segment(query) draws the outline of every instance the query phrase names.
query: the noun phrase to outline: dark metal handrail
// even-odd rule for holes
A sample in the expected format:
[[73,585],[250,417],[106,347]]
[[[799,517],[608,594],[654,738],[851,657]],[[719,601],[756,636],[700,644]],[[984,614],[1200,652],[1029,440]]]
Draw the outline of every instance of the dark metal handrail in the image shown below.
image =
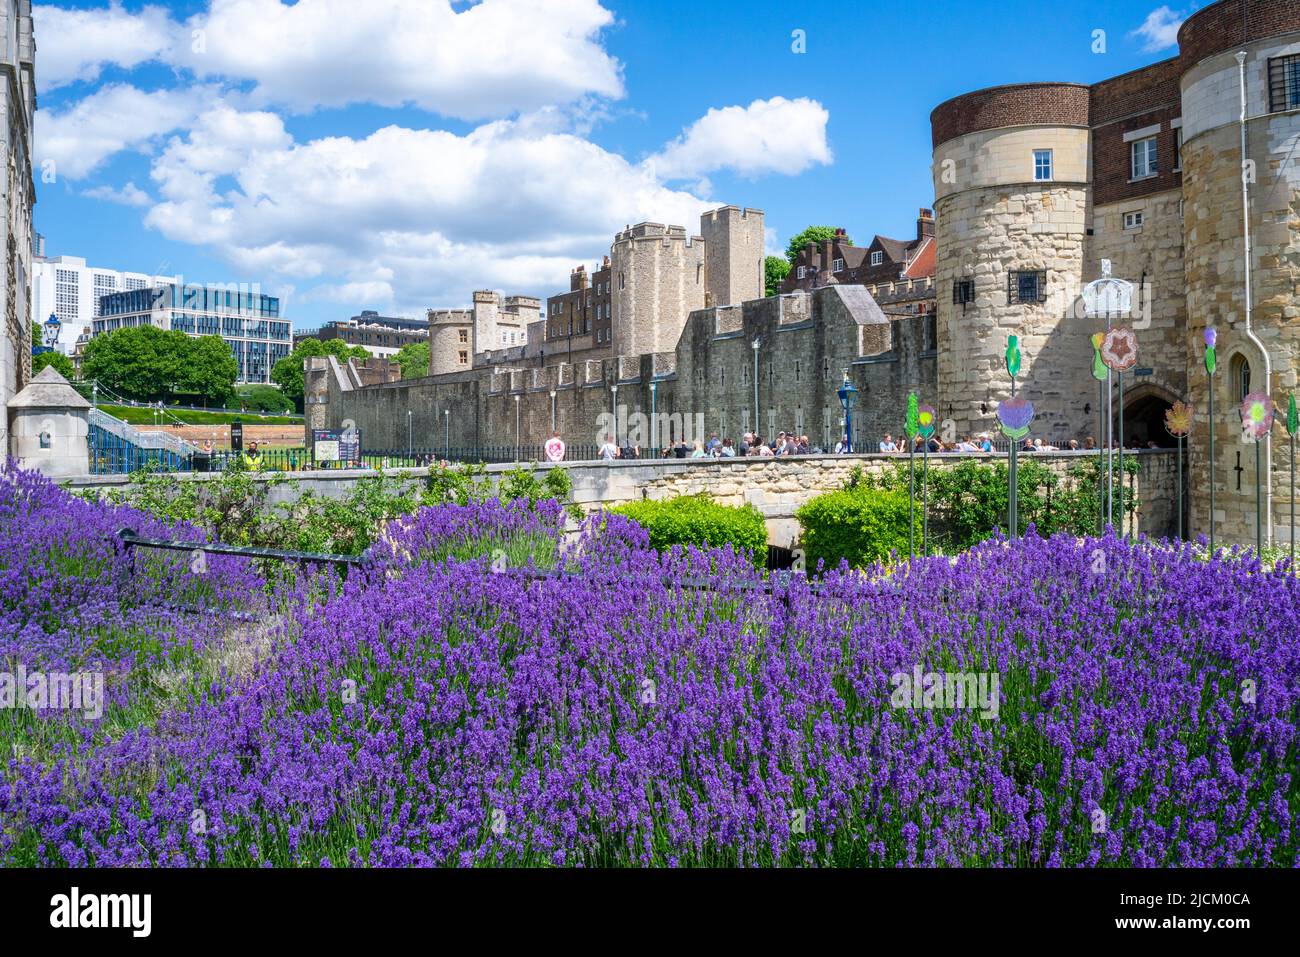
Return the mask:
[[237,546],[220,543],[192,542],[174,540],[142,538],[129,528],[122,528],[118,533],[119,538],[128,550],[138,547],[146,547],[191,553],[197,552],[255,558],[263,558],[304,563],[330,564],[345,567],[369,567],[372,563],[372,556],[369,550],[359,556],[316,553],[275,549],[256,546]]

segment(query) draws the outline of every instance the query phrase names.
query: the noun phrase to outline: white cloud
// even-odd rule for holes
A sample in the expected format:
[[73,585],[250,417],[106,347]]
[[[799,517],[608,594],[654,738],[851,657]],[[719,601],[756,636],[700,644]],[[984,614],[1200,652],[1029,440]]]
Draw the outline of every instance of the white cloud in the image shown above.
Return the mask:
[[1169,6],[1161,6],[1152,11],[1146,18],[1142,25],[1132,32],[1131,36],[1139,37],[1143,42],[1143,52],[1160,52],[1174,47],[1177,43],[1177,33],[1187,15],[1183,12],[1174,12]]
[[303,111],[363,102],[394,107],[408,104],[462,119],[499,117],[592,96],[616,98],[623,96],[621,65],[601,47],[601,33],[613,23],[613,15],[596,0],[486,0],[458,11],[452,0],[306,0],[291,4],[275,0],[212,0],[206,10],[180,23],[157,5],[130,14],[115,0],[109,7],[80,10],[37,7],[36,26],[39,55],[37,78],[43,90],[98,77],[107,64],[130,68],[152,60],[192,72],[198,77],[252,84],[253,102]]
[[117,0],[113,0],[109,7],[94,9],[67,9],[39,4],[33,7],[34,30],[38,48],[36,78],[39,92],[53,89],[77,81],[94,81],[106,65],[114,65],[129,69],[146,62],[165,58],[172,45],[177,26],[164,7],[146,6],[138,13],[127,12]]
[[142,149],[162,135],[187,125],[210,95],[198,89],[145,92],[127,84],[106,85],[61,111],[39,110],[35,118],[35,152],[38,164],[53,159],[56,176],[74,180],[84,178],[121,149]]
[[748,177],[770,173],[797,174],[816,164],[829,164],[833,158],[825,136],[829,113],[819,102],[806,98],[790,99],[777,97],[767,100],[756,100],[747,107],[733,106],[712,110],[685,130],[681,136],[646,162],[664,179],[687,179],[716,170],[729,169]]
[[[649,171],[572,134],[538,131],[530,125],[498,120],[464,135],[389,126],[361,139],[334,137],[294,143],[273,113],[240,113],[222,105],[200,116],[190,136],[173,138],[152,165],[161,199],[144,221],[170,239],[209,247],[251,281],[294,281],[303,300],[309,297],[356,304],[373,295],[408,311],[430,306],[464,304],[475,287],[544,295],[558,290],[575,263],[591,262],[607,251],[612,235],[626,223],[647,220],[697,226],[700,212],[717,206],[687,192],[668,189]],[[327,280],[312,293],[302,283]]]
[[149,195],[142,190],[133,182],[129,182],[120,189],[105,185],[85,190],[81,194],[87,197],[133,207],[143,207],[152,205],[153,201]]

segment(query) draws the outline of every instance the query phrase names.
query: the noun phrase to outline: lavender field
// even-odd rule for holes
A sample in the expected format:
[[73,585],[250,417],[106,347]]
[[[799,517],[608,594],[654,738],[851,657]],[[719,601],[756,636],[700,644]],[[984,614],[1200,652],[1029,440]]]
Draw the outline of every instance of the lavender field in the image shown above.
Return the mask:
[[[7,707],[0,711],[0,862],[7,866],[1112,866],[1300,866],[1300,786],[1295,777],[1300,696],[1300,590],[1286,565],[1267,570],[1245,554],[1207,559],[1190,545],[1065,538],[991,541],[961,555],[777,583],[769,595],[751,561],[728,551],[653,553],[642,529],[615,515],[589,521],[577,542],[563,539],[564,513],[555,503],[432,507],[388,527],[369,572],[290,572],[208,554],[124,552],[117,529],[200,542],[197,528],[164,525],[132,508],[87,503],[26,472],[0,476],[0,671],[103,674],[102,708]],[[959,676],[964,700],[918,676]]]

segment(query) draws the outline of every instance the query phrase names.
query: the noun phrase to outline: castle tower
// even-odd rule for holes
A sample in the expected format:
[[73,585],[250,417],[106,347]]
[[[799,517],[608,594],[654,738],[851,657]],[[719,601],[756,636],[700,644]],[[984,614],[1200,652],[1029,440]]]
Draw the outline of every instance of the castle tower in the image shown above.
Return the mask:
[[[1192,529],[1204,534],[1208,520],[1207,409],[1208,382],[1203,365],[1205,327],[1214,326],[1218,334],[1218,371],[1214,380],[1216,415],[1214,479],[1220,541],[1255,541],[1255,447],[1242,443],[1237,410],[1244,393],[1270,391],[1281,415],[1273,433],[1273,519],[1276,542],[1289,541],[1289,444],[1282,426],[1288,393],[1296,388],[1300,356],[1300,307],[1296,303],[1300,225],[1300,170],[1294,154],[1300,131],[1300,0],[1225,0],[1191,15],[1180,29],[1185,263],[1188,319],[1185,335],[1190,400],[1198,416],[1191,440]],[[1247,332],[1245,221],[1243,217],[1243,177],[1248,185],[1253,339]],[[1245,169],[1242,161],[1241,76],[1237,52],[1245,52],[1246,120]],[[1272,364],[1271,390],[1265,385],[1265,349]]]
[[494,350],[501,348],[501,336],[499,318],[501,307],[501,296],[494,291],[474,291],[473,296],[473,352],[477,353]]
[[764,248],[764,211],[727,206],[705,213],[701,218],[701,235],[704,239],[707,280],[707,306],[732,305],[764,297],[765,289]]
[[1023,359],[1017,390],[1032,395],[1037,412],[1036,435],[1074,435],[1097,427],[1083,408],[1096,400],[1096,384],[1089,375],[1090,327],[1066,319],[1081,286],[1089,205],[1089,87],[1065,82],[996,87],[967,94],[941,104],[931,115],[936,193],[938,388],[936,407],[942,419],[952,419],[959,434],[996,429],[995,406],[1011,394],[1004,358],[1008,336],[1018,335]]
[[705,245],[701,237],[688,237],[684,228],[653,223],[642,223],[628,228],[616,235],[611,251],[612,316],[612,338],[615,355],[634,355],[673,351],[690,312],[704,307],[707,288]]
[[471,310],[459,309],[448,309],[436,310],[430,309],[428,313],[430,352],[430,375],[436,375],[469,370],[473,365],[474,314]]

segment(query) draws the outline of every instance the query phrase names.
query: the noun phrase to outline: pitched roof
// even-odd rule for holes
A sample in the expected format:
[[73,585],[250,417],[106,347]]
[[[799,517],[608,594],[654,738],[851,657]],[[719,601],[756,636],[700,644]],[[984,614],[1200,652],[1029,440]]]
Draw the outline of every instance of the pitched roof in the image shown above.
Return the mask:
[[903,272],[903,278],[912,279],[929,277],[934,275],[936,266],[936,246],[933,237],[927,236],[916,249],[911,251],[912,259]]
[[71,409],[90,409],[91,403],[81,396],[53,366],[47,366],[30,381],[30,383],[8,402],[8,408]]

